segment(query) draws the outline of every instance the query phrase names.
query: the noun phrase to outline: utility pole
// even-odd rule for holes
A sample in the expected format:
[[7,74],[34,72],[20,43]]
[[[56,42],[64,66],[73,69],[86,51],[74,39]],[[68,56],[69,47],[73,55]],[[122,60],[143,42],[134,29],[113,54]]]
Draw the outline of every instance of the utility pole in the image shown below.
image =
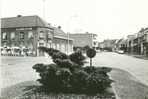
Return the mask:
[[67,21],[67,30],[68,28],[67,37],[67,41],[68,39],[67,44],[68,44],[67,47],[67,54],[69,54],[70,44],[69,40],[70,42],[69,38],[70,32],[71,31],[70,26],[70,22],[71,22],[74,17],[75,19],[75,16],[70,16],[70,17]]
[[43,1],[43,17],[45,21],[45,0],[41,0]]
[[93,33],[91,33],[91,43],[93,49]]
[[67,32],[67,38],[68,42],[67,49],[67,54],[69,54],[69,32]]

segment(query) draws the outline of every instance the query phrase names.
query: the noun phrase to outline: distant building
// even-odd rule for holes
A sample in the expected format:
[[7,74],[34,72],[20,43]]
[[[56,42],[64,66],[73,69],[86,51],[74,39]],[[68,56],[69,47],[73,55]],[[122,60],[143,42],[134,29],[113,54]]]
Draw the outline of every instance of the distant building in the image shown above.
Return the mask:
[[116,48],[119,49],[124,49],[124,51],[128,53],[133,54],[148,56],[148,28],[142,28],[140,31],[132,35],[128,35],[127,38],[128,39],[119,39],[119,40],[116,44]]
[[[3,54],[18,55],[22,55],[27,54],[25,55],[41,56],[44,54],[40,51],[38,49],[39,46],[45,46],[50,48],[55,46],[55,48],[64,51],[62,52],[66,52],[66,49],[68,44],[67,42],[69,41],[70,50],[72,50],[72,45],[73,40],[71,39],[67,40],[66,35],[64,32],[61,33],[62,30],[58,28],[53,27],[46,22],[44,20],[37,16],[22,16],[20,15],[16,17],[4,18],[1,19],[1,53]],[[63,35],[58,35],[61,34]]]
[[107,49],[111,51],[115,50],[114,49],[115,44],[116,40],[115,39],[111,40],[113,39],[108,39],[104,40],[104,41],[99,43],[99,48],[104,50]]
[[54,31],[53,32],[54,36],[53,37],[52,48],[54,48],[61,51],[62,52],[69,53],[73,52],[73,41],[74,41],[70,36],[69,38],[68,34],[64,33],[60,26],[57,28],[54,27],[53,29]]
[[97,47],[98,45],[96,38],[97,35],[92,33],[77,33],[73,34],[70,34],[70,37],[74,40],[73,45],[75,47],[83,47],[87,46],[92,47]]
[[139,32],[134,34],[135,35],[128,35],[127,38],[127,42],[128,40],[127,45],[127,52],[129,53],[143,55],[148,56],[148,28],[144,28],[146,29],[142,28]]
[[116,51],[121,50],[123,50],[125,53],[127,49],[127,43],[126,45],[127,40],[122,38],[122,39],[117,40],[115,45],[115,49]]
[[134,46],[133,48],[134,44],[134,39],[137,37],[134,35],[128,35],[127,38],[127,52],[129,53],[133,53],[134,49],[133,50]]
[[139,51],[141,55],[143,55],[148,56],[148,28],[143,28],[138,32],[137,39],[138,45],[139,47]]

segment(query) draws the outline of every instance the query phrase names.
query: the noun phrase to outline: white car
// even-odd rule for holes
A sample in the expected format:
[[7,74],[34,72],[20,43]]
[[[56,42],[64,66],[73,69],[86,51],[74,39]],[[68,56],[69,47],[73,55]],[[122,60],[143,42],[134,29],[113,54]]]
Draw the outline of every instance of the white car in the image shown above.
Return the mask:
[[120,54],[123,54],[125,52],[122,50],[118,50],[119,55]]

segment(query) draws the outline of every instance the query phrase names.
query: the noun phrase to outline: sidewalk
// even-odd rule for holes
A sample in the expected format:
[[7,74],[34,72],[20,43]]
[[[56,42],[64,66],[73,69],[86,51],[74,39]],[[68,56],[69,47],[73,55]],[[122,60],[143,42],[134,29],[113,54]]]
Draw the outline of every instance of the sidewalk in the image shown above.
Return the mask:
[[132,56],[138,58],[148,60],[148,57],[147,57],[143,55],[134,55]]
[[136,58],[148,60],[148,56],[141,55],[131,54],[125,53],[125,55],[131,56]]
[[117,99],[148,99],[148,86],[145,85],[141,83],[132,75],[126,71],[118,69],[113,69],[109,74],[114,81],[115,81],[112,85],[117,96],[116,95]]

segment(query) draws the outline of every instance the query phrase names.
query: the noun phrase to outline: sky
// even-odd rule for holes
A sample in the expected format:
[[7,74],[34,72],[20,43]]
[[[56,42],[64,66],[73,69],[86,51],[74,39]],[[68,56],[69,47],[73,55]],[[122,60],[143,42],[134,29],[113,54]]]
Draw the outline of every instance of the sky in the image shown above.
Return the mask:
[[14,17],[18,15],[26,16],[31,15],[37,15],[41,17],[49,23],[54,26],[61,26],[62,28],[65,32],[76,33],[83,33],[87,32],[94,33],[98,35],[97,40],[101,41],[105,39],[119,39],[127,36],[128,35],[136,33],[142,28],[144,28],[148,27],[148,0],[1,0],[1,9],[0,13],[1,17]]

